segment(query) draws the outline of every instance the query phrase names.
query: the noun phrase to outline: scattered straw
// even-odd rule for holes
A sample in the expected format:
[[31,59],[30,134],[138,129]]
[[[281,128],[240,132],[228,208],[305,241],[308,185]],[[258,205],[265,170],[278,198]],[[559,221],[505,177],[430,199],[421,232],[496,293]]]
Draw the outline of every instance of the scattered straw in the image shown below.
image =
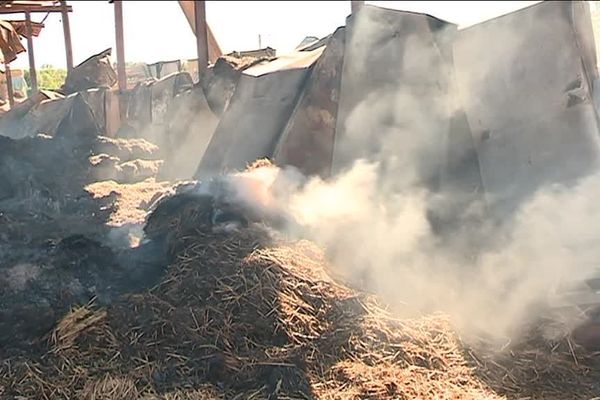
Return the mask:
[[411,319],[397,319],[378,305],[376,299],[339,283],[330,276],[328,267],[320,250],[308,242],[275,242],[263,229],[255,226],[228,234],[214,232],[206,222],[205,205],[181,207],[182,215],[155,217],[153,232],[167,229],[173,262],[160,284],[145,292],[128,296],[105,310],[96,310],[90,305],[73,309],[57,325],[51,336],[50,347],[43,356],[27,355],[6,360],[0,365],[0,385],[8,396],[48,399],[106,399],[110,398],[145,399],[457,399],[588,399],[598,395],[599,369],[591,367],[590,360],[568,344],[551,345],[533,340],[509,347],[499,355],[483,343],[475,349],[462,345],[444,314]]

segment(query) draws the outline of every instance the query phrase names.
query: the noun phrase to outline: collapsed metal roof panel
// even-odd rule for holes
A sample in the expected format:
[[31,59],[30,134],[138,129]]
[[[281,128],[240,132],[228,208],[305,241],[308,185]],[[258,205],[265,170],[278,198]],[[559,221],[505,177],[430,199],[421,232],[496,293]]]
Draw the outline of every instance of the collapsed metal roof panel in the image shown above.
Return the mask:
[[20,41],[19,36],[12,24],[9,22],[4,20],[0,20],[0,48],[1,52],[2,62],[7,63],[14,61],[17,57],[18,54],[26,51]]
[[314,64],[324,51],[325,46],[323,46],[311,51],[297,51],[277,57],[275,60],[262,62],[244,71],[243,74],[257,77],[260,76],[277,71],[296,69],[302,69],[307,68]]

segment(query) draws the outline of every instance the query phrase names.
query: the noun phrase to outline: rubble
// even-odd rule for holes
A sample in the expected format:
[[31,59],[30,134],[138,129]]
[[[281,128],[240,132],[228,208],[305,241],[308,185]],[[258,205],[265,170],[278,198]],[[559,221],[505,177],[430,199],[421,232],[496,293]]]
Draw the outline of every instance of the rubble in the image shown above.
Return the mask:
[[[488,167],[498,154],[488,151],[497,141],[507,115],[514,124],[521,110],[500,115],[501,106],[479,113],[509,92],[499,94],[487,104],[463,104],[455,85],[477,92],[477,73],[464,73],[486,59],[469,60],[464,49],[488,47],[471,41],[470,33],[479,29],[499,35],[507,28],[497,20],[465,30],[427,15],[364,6],[347,20],[349,25],[320,40],[307,37],[293,54],[276,57],[271,51],[219,58],[196,85],[186,71],[139,83],[127,96],[126,119],[116,137],[109,137],[110,92],[117,79],[108,60],[110,49],[88,59],[69,74],[63,94],[40,92],[8,113],[0,121],[0,399],[338,399],[595,399],[600,391],[600,365],[594,352],[598,337],[597,322],[551,340],[544,335],[545,321],[537,321],[519,340],[500,347],[487,338],[464,339],[442,312],[406,317],[401,306],[392,309],[359,284],[336,274],[323,250],[313,243],[284,236],[279,228],[286,223],[276,210],[257,210],[240,203],[227,189],[242,173],[224,173],[273,165],[294,166],[308,176],[329,177],[363,158],[381,161],[393,184],[405,190],[403,157],[414,159],[415,181],[439,196],[446,214],[430,212],[430,228],[441,242],[465,227],[467,219],[455,217],[483,196],[483,189],[498,186],[508,195],[499,170]],[[568,41],[559,43],[571,51],[569,83],[552,102],[575,126],[587,121],[586,140],[595,145],[598,121],[591,118],[586,71],[596,67],[594,59],[570,41],[582,9],[563,3],[546,3],[522,12],[558,16],[561,23],[553,27],[540,18],[537,22]],[[540,173],[546,170],[530,159],[509,166]],[[520,161],[522,147],[502,145],[501,153]],[[422,148],[413,148],[414,139],[437,135]],[[597,155],[596,145],[586,148],[585,165]],[[535,66],[543,58],[520,58],[517,51],[513,58]],[[407,91],[411,101],[394,108]],[[522,35],[528,46],[539,43],[530,36]],[[423,119],[404,109],[425,111]],[[512,74],[516,62],[501,66]],[[485,78],[509,82],[502,74]],[[524,104],[529,93],[512,105]],[[176,181],[194,176],[201,181]],[[532,82],[524,71],[518,78]],[[541,108],[548,95],[535,103]],[[396,138],[390,146],[382,139]]]

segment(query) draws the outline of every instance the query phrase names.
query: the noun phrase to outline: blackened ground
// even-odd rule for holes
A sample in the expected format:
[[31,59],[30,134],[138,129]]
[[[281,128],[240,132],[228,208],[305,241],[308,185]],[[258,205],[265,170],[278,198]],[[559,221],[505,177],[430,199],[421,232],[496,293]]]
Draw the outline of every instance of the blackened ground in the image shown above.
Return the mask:
[[[102,177],[97,167],[89,161],[102,152],[120,161],[121,165],[141,157],[151,158],[157,147],[146,142],[117,140],[93,136],[76,137],[61,135],[54,137],[40,135],[17,140],[0,136],[0,356],[36,343],[70,307],[86,303],[93,299],[102,304],[110,303],[121,293],[135,291],[153,285],[160,277],[166,264],[164,246],[157,242],[146,242],[136,247],[117,245],[115,238],[116,226],[112,223],[116,212],[136,217],[138,221],[127,221],[132,225],[143,223],[144,211],[138,209],[144,199],[148,199],[169,186],[148,181],[146,190],[142,190],[143,183],[138,184],[139,200],[131,199],[125,202],[117,189],[99,195],[85,189]],[[131,172],[126,182],[147,178],[146,173],[138,176]],[[112,181],[106,187],[120,188],[121,184]],[[132,211],[121,210],[126,207],[136,208]],[[118,170],[112,177],[119,178]]]

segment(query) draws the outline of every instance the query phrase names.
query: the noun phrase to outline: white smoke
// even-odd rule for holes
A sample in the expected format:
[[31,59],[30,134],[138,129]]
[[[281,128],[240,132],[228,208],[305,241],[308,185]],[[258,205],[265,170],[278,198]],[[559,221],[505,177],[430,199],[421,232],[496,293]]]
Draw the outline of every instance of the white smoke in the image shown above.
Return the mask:
[[[234,175],[235,200],[263,215],[283,214],[290,223],[285,227],[288,234],[313,240],[325,249],[337,274],[357,285],[379,294],[400,313],[415,313],[441,311],[449,313],[463,333],[486,334],[497,339],[516,335],[523,326],[539,317],[536,313],[544,309],[560,286],[590,277],[597,270],[596,260],[600,259],[600,232],[595,228],[600,219],[600,203],[596,201],[600,185],[600,174],[585,178],[575,187],[567,188],[559,185],[543,188],[521,207],[511,224],[490,229],[490,225],[484,224],[477,230],[458,230],[450,245],[433,232],[427,210],[433,195],[425,189],[417,187],[403,193],[385,196],[380,193],[378,184],[378,164],[358,160],[352,168],[328,181],[315,177],[308,179],[299,175],[295,170],[268,166]],[[467,252],[463,245],[473,239],[468,235],[485,235],[488,246],[479,250],[475,257],[464,257]]]
[[[600,204],[597,200],[600,184],[600,174],[592,174],[566,186],[542,184],[536,191],[523,199],[515,212],[500,221],[487,219],[482,196],[473,195],[461,185],[436,188],[436,177],[444,174],[448,166],[449,130],[449,123],[463,107],[475,115],[490,113],[499,120],[529,121],[541,118],[539,111],[545,103],[495,95],[506,87],[505,75],[511,78],[511,60],[518,60],[542,29],[564,28],[565,20],[547,19],[539,22],[531,15],[521,19],[495,21],[495,31],[505,35],[497,38],[495,52],[490,54],[485,42],[490,36],[472,35],[472,39],[454,47],[454,55],[461,60],[461,72],[456,80],[428,39],[422,44],[417,37],[408,37],[404,43],[407,49],[401,80],[396,69],[391,72],[379,65],[369,64],[380,75],[371,84],[377,88],[369,93],[357,93],[349,111],[338,113],[333,171],[341,171],[328,180],[302,176],[295,170],[266,166],[230,176],[230,181],[236,189],[232,198],[257,214],[267,217],[283,216],[285,232],[295,237],[308,238],[324,247],[337,273],[356,284],[380,295],[399,313],[447,312],[464,334],[486,334],[494,338],[515,337],[526,326],[546,312],[564,288],[590,277],[596,272],[596,261],[600,259],[600,232],[595,229],[600,217]],[[367,78],[369,56],[357,50],[346,76]],[[379,33],[371,20],[359,20],[362,41]],[[469,121],[476,140],[487,125],[478,121]],[[522,134],[519,130],[531,125],[514,123],[514,137]],[[555,63],[568,66],[574,61],[563,56]],[[507,117],[495,108],[499,110],[515,110]],[[463,132],[470,140],[472,132]],[[537,82],[545,77],[530,78]]]

